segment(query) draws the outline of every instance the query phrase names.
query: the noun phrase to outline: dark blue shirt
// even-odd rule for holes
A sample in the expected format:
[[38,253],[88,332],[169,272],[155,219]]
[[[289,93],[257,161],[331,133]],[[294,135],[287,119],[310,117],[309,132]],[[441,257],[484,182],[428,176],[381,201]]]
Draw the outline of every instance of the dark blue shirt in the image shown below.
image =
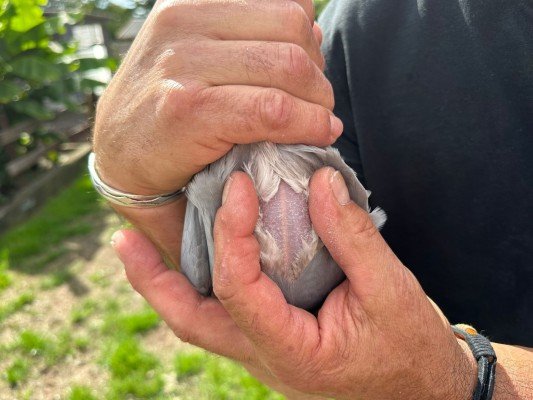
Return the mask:
[[521,0],[333,0],[321,17],[328,76],[334,86],[336,101],[335,112],[345,123],[345,132],[337,144],[346,160],[358,173],[372,195],[372,204],[381,206],[390,217],[382,233],[399,258],[413,271],[427,293],[441,308],[451,323],[470,323],[497,342],[533,346],[533,1]]

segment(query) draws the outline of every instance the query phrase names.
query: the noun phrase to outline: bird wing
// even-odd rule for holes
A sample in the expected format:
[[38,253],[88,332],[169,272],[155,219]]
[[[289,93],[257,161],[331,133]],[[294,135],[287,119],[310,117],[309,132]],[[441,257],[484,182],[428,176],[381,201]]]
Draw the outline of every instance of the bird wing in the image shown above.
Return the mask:
[[200,218],[198,208],[189,202],[187,205],[184,225],[181,258],[181,270],[188,278],[194,287],[202,294],[207,296],[211,293],[212,287],[212,281],[211,277],[207,238],[204,225]]

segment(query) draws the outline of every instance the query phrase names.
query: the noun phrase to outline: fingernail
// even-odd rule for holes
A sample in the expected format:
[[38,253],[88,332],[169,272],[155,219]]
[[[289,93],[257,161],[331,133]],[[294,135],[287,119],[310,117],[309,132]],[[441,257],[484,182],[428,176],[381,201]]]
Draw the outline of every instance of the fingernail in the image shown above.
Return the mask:
[[340,136],[343,130],[343,124],[341,120],[334,115],[330,114],[331,134],[336,138]]
[[330,180],[331,189],[336,199],[340,205],[347,205],[350,201],[350,197],[348,189],[345,183],[344,179],[339,171],[335,171],[331,177]]
[[222,196],[222,205],[224,205],[227,199],[232,181],[233,180],[231,176],[227,179],[227,180],[225,184]]

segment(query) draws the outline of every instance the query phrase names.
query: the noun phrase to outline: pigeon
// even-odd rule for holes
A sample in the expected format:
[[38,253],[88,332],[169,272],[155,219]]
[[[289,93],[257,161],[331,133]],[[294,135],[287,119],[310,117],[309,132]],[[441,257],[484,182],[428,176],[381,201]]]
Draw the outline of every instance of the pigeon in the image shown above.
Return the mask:
[[184,225],[181,259],[181,270],[196,289],[205,296],[212,295],[212,278],[214,263],[214,250],[213,229],[216,212],[221,205],[223,188],[227,179],[233,171],[243,171],[251,177],[259,199],[259,216],[254,233],[260,245],[260,261],[262,271],[279,286],[288,303],[307,310],[316,310],[335,287],[345,279],[344,273],[335,262],[313,228],[308,211],[309,181],[315,171],[327,165],[339,171],[345,180],[352,200],[369,213],[374,224],[379,230],[386,221],[386,214],[380,207],[370,211],[368,199],[370,194],[358,180],[356,174],[343,160],[338,150],[331,147],[323,148],[304,145],[281,145],[268,142],[253,143],[234,146],[230,152],[195,175],[186,188],[187,204]]

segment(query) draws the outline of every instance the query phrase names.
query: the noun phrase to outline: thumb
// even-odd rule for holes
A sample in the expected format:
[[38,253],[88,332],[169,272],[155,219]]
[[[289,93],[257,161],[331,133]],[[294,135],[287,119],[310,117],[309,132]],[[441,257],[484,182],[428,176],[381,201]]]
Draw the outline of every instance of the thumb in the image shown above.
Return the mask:
[[342,175],[328,166],[316,172],[310,181],[309,211],[314,228],[337,263],[347,276],[351,287],[362,301],[373,297],[378,294],[381,296],[393,289],[405,268],[391,250],[371,220],[368,213],[350,200],[349,193]]

